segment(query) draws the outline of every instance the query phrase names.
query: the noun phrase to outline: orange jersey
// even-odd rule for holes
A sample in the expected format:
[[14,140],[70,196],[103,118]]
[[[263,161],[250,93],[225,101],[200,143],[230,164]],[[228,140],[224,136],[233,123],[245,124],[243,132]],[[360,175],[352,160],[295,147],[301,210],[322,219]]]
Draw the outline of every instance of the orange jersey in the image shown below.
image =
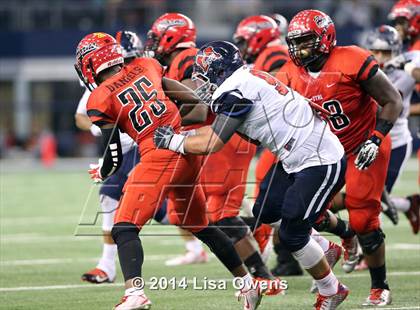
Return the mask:
[[308,73],[304,67],[298,67],[291,61],[287,62],[275,76],[280,80],[331,113],[329,120],[331,130],[337,135],[345,149],[347,155],[354,151],[357,147],[367,139],[374,129],[376,122],[377,103],[362,89],[360,82],[367,80],[377,72],[379,66],[373,56],[367,51],[356,46],[341,46],[333,49],[321,71],[317,73]]
[[284,64],[289,60],[288,51],[287,47],[283,45],[274,45],[264,49],[257,57],[254,63],[254,69],[269,72],[277,70]]
[[87,113],[93,123],[100,126],[107,124],[116,124],[120,130],[128,134],[139,145],[142,155],[155,148],[153,141],[153,134],[156,128],[163,125],[171,125],[176,130],[180,129],[181,119],[177,107],[165,94],[162,87],[163,68],[157,61],[151,58],[137,58],[118,73],[105,81],[91,93],[87,105]]
[[198,50],[197,48],[189,48],[181,51],[173,60],[167,70],[165,76],[172,79],[179,81],[186,79],[191,79],[192,74],[193,70],[193,66],[195,61],[195,57]]

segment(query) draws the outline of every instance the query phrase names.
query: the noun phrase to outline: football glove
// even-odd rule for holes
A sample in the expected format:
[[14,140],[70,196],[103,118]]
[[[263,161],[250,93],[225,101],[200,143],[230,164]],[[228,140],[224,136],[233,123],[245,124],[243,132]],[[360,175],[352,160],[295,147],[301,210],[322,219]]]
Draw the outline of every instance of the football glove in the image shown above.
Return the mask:
[[194,91],[196,95],[200,100],[200,101],[204,103],[205,105],[210,106],[212,99],[212,93],[210,89],[210,84],[208,83],[204,83],[204,84],[194,90]]
[[102,183],[104,179],[103,178],[101,175],[100,171],[102,166],[103,160],[101,159],[100,158],[97,164],[91,164],[89,165],[90,169],[88,171],[92,180],[95,182],[93,183]]
[[163,126],[157,128],[154,133],[154,138],[153,138],[155,146],[162,149],[167,149],[184,154],[184,141],[186,136],[180,134],[176,134],[174,130],[171,126]]
[[366,169],[373,163],[377,156],[379,151],[379,147],[381,143],[381,139],[375,135],[373,135],[373,136],[363,143],[360,148],[358,152],[358,154],[354,162],[357,169],[361,170],[365,170]]

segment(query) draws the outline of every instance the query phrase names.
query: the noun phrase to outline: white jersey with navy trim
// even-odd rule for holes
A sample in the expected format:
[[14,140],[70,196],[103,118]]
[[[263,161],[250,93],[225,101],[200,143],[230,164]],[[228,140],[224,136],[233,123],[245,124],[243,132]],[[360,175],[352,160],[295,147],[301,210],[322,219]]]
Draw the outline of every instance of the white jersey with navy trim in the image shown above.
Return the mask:
[[237,131],[260,143],[274,153],[281,162],[285,171],[289,173],[296,173],[308,167],[338,163],[344,155],[344,149],[336,136],[331,132],[327,123],[316,115],[305,97],[287,87],[287,94],[281,95],[274,86],[270,84],[263,79],[252,74],[249,67],[244,66],[238,69],[217,88],[212,98],[211,109],[216,113],[222,113],[232,117],[238,117],[241,111],[222,107],[225,102],[222,98],[229,94],[251,104],[244,105],[244,120]]
[[[392,150],[412,142],[412,137],[408,125],[408,120],[411,98],[416,84],[414,78],[406,73],[404,70],[396,69],[385,70],[385,72],[392,83],[402,96],[403,102],[403,109],[390,132],[392,143]],[[409,60],[415,64],[418,69],[420,66],[420,51],[411,51],[403,53],[405,59]]]
[[[131,148],[136,146],[136,144],[132,138],[127,134],[120,131],[120,140],[123,154],[127,153]],[[79,101],[79,103],[77,107],[76,113],[84,115],[87,115],[87,108],[86,108],[89,97],[91,92],[87,89],[85,89],[85,91],[83,95]]]

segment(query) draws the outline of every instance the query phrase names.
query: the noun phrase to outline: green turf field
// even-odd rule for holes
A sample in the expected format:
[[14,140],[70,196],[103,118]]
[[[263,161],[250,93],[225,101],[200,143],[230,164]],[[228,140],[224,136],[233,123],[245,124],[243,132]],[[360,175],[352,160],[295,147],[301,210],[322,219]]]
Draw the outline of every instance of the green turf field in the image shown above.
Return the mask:
[[[97,209],[97,187],[92,185],[85,171],[81,169],[72,172],[35,170],[30,172],[12,172],[8,170],[1,173],[1,202],[0,227],[1,231],[0,266],[0,309],[111,309],[119,300],[123,292],[121,272],[117,277],[117,284],[97,286],[80,282],[80,275],[94,266],[101,249],[100,237],[94,235],[100,231],[100,222],[94,223]],[[405,218],[401,216],[400,226],[394,226],[386,219],[383,226],[387,235],[386,240],[388,246],[387,259],[390,286],[393,292],[394,303],[387,309],[420,309],[420,237],[412,234]],[[163,261],[174,255],[181,254],[185,249],[174,227],[154,225],[145,229],[143,241],[146,255],[144,267],[144,277],[176,277],[179,281],[183,276],[192,282],[194,275],[199,281],[206,277],[213,279],[230,279],[229,275],[217,260],[212,258],[209,264],[183,267],[165,267]],[[235,300],[233,287],[223,290],[193,290],[191,282],[187,290],[145,290],[153,304],[153,309],[241,309],[241,305]],[[315,297],[309,294],[310,280],[306,277],[288,277],[289,288],[287,296],[265,297],[260,309],[310,309]],[[367,271],[355,272],[349,275],[343,273],[337,265],[336,272],[340,278],[351,290],[351,295],[340,309],[358,309],[369,291],[369,279]],[[413,158],[408,164],[407,170],[396,187],[395,193],[402,195],[418,192],[416,162]]]

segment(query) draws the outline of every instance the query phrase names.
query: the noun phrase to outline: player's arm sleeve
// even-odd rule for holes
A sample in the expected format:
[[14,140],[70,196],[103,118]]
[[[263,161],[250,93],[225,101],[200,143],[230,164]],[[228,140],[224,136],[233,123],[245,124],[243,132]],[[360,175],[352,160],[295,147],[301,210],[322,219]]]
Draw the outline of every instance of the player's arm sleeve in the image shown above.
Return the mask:
[[213,113],[226,115],[230,117],[237,118],[244,116],[250,112],[253,106],[253,102],[243,96],[242,92],[238,89],[227,91],[223,93],[211,102],[210,107]]
[[372,54],[366,50],[356,46],[348,47],[348,53],[343,55],[346,59],[343,58],[343,66],[344,72],[342,73],[349,75],[354,81],[360,82],[367,81],[375,75],[379,68],[379,66],[376,60]]
[[80,100],[79,101],[76,111],[76,114],[80,114],[87,115],[87,104],[89,97],[91,93],[88,89],[85,89],[85,91]]
[[102,127],[109,124],[114,124],[115,122],[112,116],[111,108],[112,102],[110,102],[108,97],[97,94],[93,92],[89,98],[87,105],[87,113],[92,123],[99,127]]
[[222,140],[224,144],[228,141],[240,126],[243,123],[244,117],[229,117],[228,115],[222,114],[218,114],[211,126],[212,129],[215,134]]
[[119,131],[117,126],[106,125],[101,128],[103,140],[103,144],[105,151],[103,158],[103,161],[100,172],[101,176],[105,179],[117,171],[121,165],[123,157],[123,154],[120,139]]

